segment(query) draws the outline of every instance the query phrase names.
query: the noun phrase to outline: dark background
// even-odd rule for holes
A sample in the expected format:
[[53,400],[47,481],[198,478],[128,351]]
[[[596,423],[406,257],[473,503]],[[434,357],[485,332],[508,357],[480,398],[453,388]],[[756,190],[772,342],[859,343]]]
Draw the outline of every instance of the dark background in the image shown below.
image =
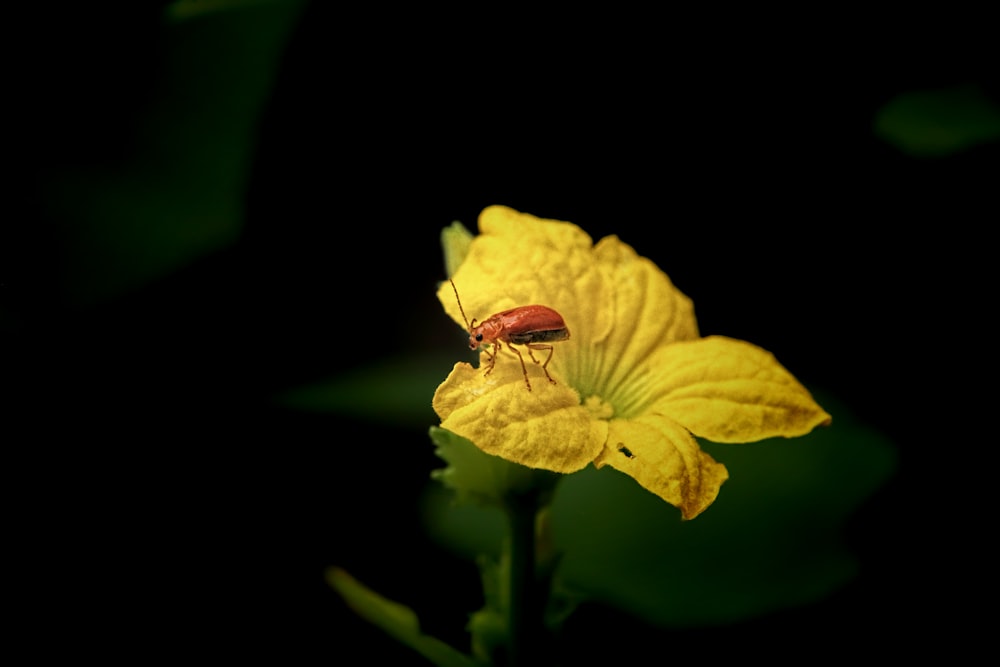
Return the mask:
[[[917,633],[925,643],[965,642],[951,624],[975,627],[964,602],[987,586],[980,486],[990,484],[983,465],[992,415],[976,383],[989,374],[992,237],[996,216],[996,142],[936,158],[911,157],[877,137],[871,128],[877,110],[902,91],[980,82],[997,101],[993,67],[968,26],[902,30],[888,25],[859,33],[806,23],[787,31],[677,17],[592,17],[587,26],[548,17],[358,15],[312,2],[290,36],[257,126],[239,238],[128,289],[89,295],[73,287],[82,248],[44,200],[50,183],[68,169],[124,168],[134,156],[134,119],[150,110],[169,38],[154,6],[25,15],[11,91],[11,206],[0,242],[2,373],[10,550],[17,556],[8,581],[18,592],[19,617],[40,651],[63,649],[126,656],[192,651],[196,639],[214,656],[311,653],[334,664],[359,646],[387,663],[409,655],[347,612],[320,577],[334,563],[405,603],[441,602],[421,619],[428,630],[461,645],[466,613],[480,606],[475,569],[426,541],[415,502],[436,459],[420,427],[285,410],[269,400],[275,392],[403,355],[458,358],[463,342],[434,299],[435,283],[444,278],[438,233],[454,219],[473,228],[479,210],[493,203],[577,223],[595,238],[614,233],[659,264],[696,303],[701,330],[749,340],[771,350],[806,384],[833,392],[899,446],[900,470],[852,522],[848,536],[862,561],[861,577],[823,603],[725,628],[657,632],[603,608],[585,608],[570,627],[580,659],[661,654],[706,642],[739,653],[791,658],[790,638],[848,657],[863,643],[888,652]],[[596,630],[628,639],[631,654],[592,639]],[[402,440],[427,446],[395,447],[391,463],[378,448]]]

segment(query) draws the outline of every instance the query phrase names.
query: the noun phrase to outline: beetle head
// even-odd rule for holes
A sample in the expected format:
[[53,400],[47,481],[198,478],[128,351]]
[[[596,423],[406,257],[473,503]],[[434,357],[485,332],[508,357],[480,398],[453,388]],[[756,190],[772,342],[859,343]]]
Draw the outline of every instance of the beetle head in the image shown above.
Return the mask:
[[491,317],[476,327],[474,318],[469,330],[470,337],[469,339],[470,349],[475,350],[482,344],[495,343],[502,332],[502,327],[495,317]]

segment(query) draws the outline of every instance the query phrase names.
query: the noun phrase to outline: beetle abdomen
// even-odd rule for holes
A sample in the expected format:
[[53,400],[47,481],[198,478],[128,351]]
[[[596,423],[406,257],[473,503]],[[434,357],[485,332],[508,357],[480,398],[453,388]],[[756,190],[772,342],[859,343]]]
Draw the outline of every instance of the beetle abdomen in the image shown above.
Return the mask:
[[567,340],[570,336],[569,328],[564,327],[559,329],[550,329],[533,331],[521,332],[514,334],[509,334],[510,342],[514,344],[541,343]]

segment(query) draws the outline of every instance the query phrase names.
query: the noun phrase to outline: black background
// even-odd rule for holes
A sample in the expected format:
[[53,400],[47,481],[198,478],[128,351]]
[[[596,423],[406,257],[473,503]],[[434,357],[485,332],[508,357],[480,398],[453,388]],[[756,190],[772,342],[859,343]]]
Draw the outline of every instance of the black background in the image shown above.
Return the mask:
[[[67,302],[59,279],[69,248],[32,195],[61,164],[104,164],[127,156],[129,111],[144,102],[144,81],[156,76],[162,37],[154,10],[94,10],[24,18],[34,49],[21,51],[12,94],[13,196],[2,253],[4,423],[10,540],[19,565],[9,571],[25,626],[37,647],[133,657],[172,652],[189,656],[203,640],[211,655],[312,655],[329,664],[408,663],[409,654],[351,615],[321,581],[323,568],[337,563],[403,603],[440,602],[422,618],[427,629],[461,645],[466,613],[480,606],[475,570],[426,542],[412,506],[436,461],[429,441],[368,478],[380,442],[421,441],[423,429],[283,411],[267,401],[273,392],[400,354],[435,354],[462,341],[432,296],[443,273],[438,234],[453,219],[472,227],[481,208],[494,203],[577,223],[595,238],[614,233],[657,262],[696,303],[701,330],[749,340],[771,350],[808,385],[831,390],[898,445],[902,467],[849,527],[863,575],[824,603],[726,628],[656,632],[604,609],[584,608],[572,625],[574,660],[659,655],[710,645],[736,654],[795,659],[800,649],[850,657],[865,646],[891,652],[905,642],[966,643],[977,620],[961,612],[988,583],[980,541],[991,525],[973,520],[981,509],[992,413],[978,382],[990,376],[991,233],[996,217],[996,143],[935,160],[907,157],[872,134],[874,112],[899,92],[979,81],[997,100],[991,64],[966,26],[918,30],[796,21],[796,30],[676,16],[613,18],[479,16],[359,15],[312,3],[295,29],[259,128],[243,234],[238,242],[133,292],[80,309]],[[628,640],[628,650],[593,639],[596,631]],[[360,646],[371,653],[359,663],[345,657]]]

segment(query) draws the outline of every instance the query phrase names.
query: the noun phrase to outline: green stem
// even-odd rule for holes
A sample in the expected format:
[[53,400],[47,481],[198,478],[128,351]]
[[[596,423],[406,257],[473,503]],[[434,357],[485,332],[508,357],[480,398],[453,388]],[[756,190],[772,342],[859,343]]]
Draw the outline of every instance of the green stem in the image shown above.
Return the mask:
[[542,625],[541,608],[535,568],[536,539],[536,517],[540,507],[538,493],[529,493],[508,501],[507,509],[510,525],[510,582],[508,616],[509,648],[509,667],[528,667],[538,663]]

